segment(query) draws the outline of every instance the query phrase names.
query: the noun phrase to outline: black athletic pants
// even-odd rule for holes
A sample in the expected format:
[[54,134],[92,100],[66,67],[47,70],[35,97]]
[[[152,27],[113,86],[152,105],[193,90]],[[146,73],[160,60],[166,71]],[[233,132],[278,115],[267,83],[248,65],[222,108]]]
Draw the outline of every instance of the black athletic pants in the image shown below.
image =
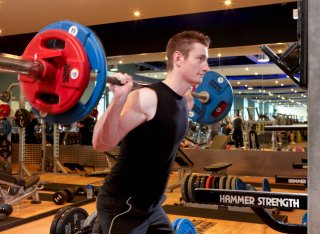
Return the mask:
[[241,129],[234,129],[233,135],[233,139],[235,143],[235,147],[237,148],[242,147],[244,146],[243,137],[243,133]]
[[163,234],[173,234],[174,232],[170,221],[167,215],[162,208],[162,203],[165,199],[165,196],[160,200],[152,204],[143,204],[142,208],[140,204],[135,204],[135,197],[123,197],[120,195],[105,191],[99,190],[97,202],[97,208],[99,220],[104,234]]

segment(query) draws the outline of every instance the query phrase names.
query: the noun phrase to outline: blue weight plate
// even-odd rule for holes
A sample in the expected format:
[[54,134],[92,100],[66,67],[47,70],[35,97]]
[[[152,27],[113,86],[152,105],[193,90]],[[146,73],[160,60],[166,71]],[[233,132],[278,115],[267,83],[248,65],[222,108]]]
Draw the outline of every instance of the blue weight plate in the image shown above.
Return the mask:
[[181,219],[178,223],[175,232],[176,230],[176,234],[187,234],[185,233],[192,234],[196,234],[196,231],[194,226],[192,222],[188,219],[184,218],[185,219]]
[[182,218],[176,218],[172,223],[173,230],[176,231],[177,226],[179,222]]
[[[56,115],[49,115],[45,116],[45,120],[50,123],[58,123],[64,125],[68,125],[77,121],[83,119],[90,113],[92,109],[96,107],[101,98],[106,86],[107,68],[107,63],[104,48],[99,39],[92,30],[85,26],[75,22],[69,21],[60,21],[47,26],[40,30],[39,33],[40,33],[46,30],[54,29],[63,30],[68,32],[74,36],[81,42],[84,47],[88,57],[91,67],[91,71],[97,72],[96,81],[91,95],[85,103],[79,102],[73,107],[69,110],[63,113]],[[35,111],[39,113],[39,110],[32,109]]]
[[269,182],[267,178],[264,178],[262,184],[262,191],[269,192],[271,192],[271,187]]
[[8,136],[11,132],[11,126],[10,122],[6,119],[1,119],[0,122],[0,136],[3,137],[4,137]]
[[307,225],[308,221],[308,213],[307,212],[303,214],[302,219],[302,224]]
[[247,190],[246,182],[245,184],[240,178],[236,178],[235,185],[235,189],[238,190]]
[[257,189],[253,186],[250,184],[246,184],[246,190],[253,191],[257,191]]
[[219,73],[212,71],[205,74],[202,81],[195,90],[196,93],[207,92],[210,96],[210,100],[206,103],[201,103],[198,98],[194,98],[194,105],[192,110],[188,116],[195,122],[203,124],[212,124],[221,121],[229,112],[233,102],[233,90],[231,85],[227,79]]

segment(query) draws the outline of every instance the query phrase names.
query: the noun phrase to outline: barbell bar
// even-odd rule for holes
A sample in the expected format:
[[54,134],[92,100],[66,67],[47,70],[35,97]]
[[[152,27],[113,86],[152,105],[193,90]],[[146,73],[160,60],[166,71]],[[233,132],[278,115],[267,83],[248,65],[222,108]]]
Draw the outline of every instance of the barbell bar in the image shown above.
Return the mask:
[[[0,71],[5,72],[10,72],[16,74],[23,74],[27,76],[36,80],[39,79],[43,79],[43,74],[45,66],[46,66],[44,61],[34,61],[22,59],[18,56],[9,54],[0,54]],[[191,92],[192,96],[198,98],[202,103],[206,103],[209,101],[210,97],[207,92],[204,91],[200,93]],[[107,76],[106,81],[108,83],[117,85],[121,85],[121,82],[116,78],[111,76]],[[138,88],[145,87],[149,85],[143,82],[134,81],[134,87]],[[97,74],[93,69],[90,73],[90,79],[95,79]]]
[[[80,24],[70,21],[61,21],[50,25],[41,30],[29,43],[22,56],[18,56],[7,54],[0,54],[0,72],[9,72],[19,74],[19,82],[25,96],[35,111],[49,123],[58,123],[64,125],[70,124],[83,118],[89,114],[91,110],[96,106],[102,95],[105,88],[106,83],[116,84],[120,85],[120,81],[114,77],[107,76],[106,67],[106,58],[102,44],[93,32],[88,28]],[[233,95],[231,86],[227,79],[215,72],[208,72],[204,77],[203,82],[192,92],[192,96],[195,97],[195,104],[193,109],[190,113],[190,117],[196,122],[210,124],[218,121],[226,115],[232,105]],[[83,104],[79,101],[87,87],[90,80],[95,79],[95,87],[87,103]],[[146,83],[134,81],[134,87],[145,87]],[[213,119],[208,115],[214,116]]]

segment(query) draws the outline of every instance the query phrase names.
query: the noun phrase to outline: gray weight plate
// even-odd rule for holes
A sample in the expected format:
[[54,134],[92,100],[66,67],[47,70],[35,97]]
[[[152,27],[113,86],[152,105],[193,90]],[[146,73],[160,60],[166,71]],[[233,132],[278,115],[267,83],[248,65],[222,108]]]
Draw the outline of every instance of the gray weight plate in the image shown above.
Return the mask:
[[230,176],[228,176],[226,182],[225,189],[226,189],[230,190],[231,188],[231,183],[232,177]]
[[195,181],[192,185],[192,194],[191,192],[192,196],[190,198],[191,202],[195,203],[196,202],[195,199],[194,193],[195,189],[200,187],[201,180],[203,176],[199,175],[198,175]]
[[83,228],[83,224],[87,217],[88,217],[88,213],[83,209],[79,207],[70,207],[64,211],[57,224],[56,229],[56,234],[65,234],[76,233],[80,233]]
[[233,177],[231,181],[231,189],[234,190],[236,189],[236,181],[239,179],[237,177]]
[[202,177],[200,183],[200,188],[205,188],[207,179],[209,178],[207,177],[209,176],[205,175],[203,176]]
[[57,234],[56,230],[58,222],[62,215],[66,210],[70,208],[71,207],[64,207],[62,208],[56,213],[52,222],[51,223],[50,230],[50,234]]
[[226,183],[227,177],[225,176],[221,176],[219,182],[219,189],[225,189],[226,187]]
[[188,183],[188,193],[189,201],[192,202],[193,193],[194,183],[195,183],[197,179],[197,175],[194,174],[190,176]]
[[213,188],[215,189],[219,189],[219,186],[220,176],[216,176],[213,183]]
[[181,189],[182,199],[186,202],[190,202],[188,195],[188,182],[191,175],[189,174],[190,175],[186,175],[183,180],[181,184],[182,184]]

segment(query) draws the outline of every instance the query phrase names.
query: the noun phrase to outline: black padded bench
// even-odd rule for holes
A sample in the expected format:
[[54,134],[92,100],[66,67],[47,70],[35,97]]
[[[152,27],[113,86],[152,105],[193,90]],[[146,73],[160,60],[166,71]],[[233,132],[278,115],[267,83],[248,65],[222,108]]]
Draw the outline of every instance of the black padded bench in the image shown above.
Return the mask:
[[8,175],[4,173],[0,172],[0,180],[17,185],[18,186],[23,186],[25,190],[39,182],[40,178],[40,177],[36,175],[32,175],[32,176],[26,178],[26,180],[20,180],[13,176]]
[[[25,179],[19,179],[14,176],[9,175],[2,172],[0,172],[0,194],[1,199],[2,203],[13,205],[17,204],[21,201],[30,197],[32,197],[32,199],[31,203],[33,204],[37,204],[41,203],[39,196],[39,186],[40,178],[38,175],[34,175],[30,176]],[[7,187],[3,188],[2,187],[1,185],[4,185],[9,186],[9,189],[5,188]],[[11,191],[16,191],[12,193]]]
[[207,171],[211,172],[211,174],[220,175],[227,175],[227,171],[226,171],[228,167],[229,167],[233,164],[232,163],[226,162],[217,162],[219,163],[215,163],[204,167],[204,170]]

